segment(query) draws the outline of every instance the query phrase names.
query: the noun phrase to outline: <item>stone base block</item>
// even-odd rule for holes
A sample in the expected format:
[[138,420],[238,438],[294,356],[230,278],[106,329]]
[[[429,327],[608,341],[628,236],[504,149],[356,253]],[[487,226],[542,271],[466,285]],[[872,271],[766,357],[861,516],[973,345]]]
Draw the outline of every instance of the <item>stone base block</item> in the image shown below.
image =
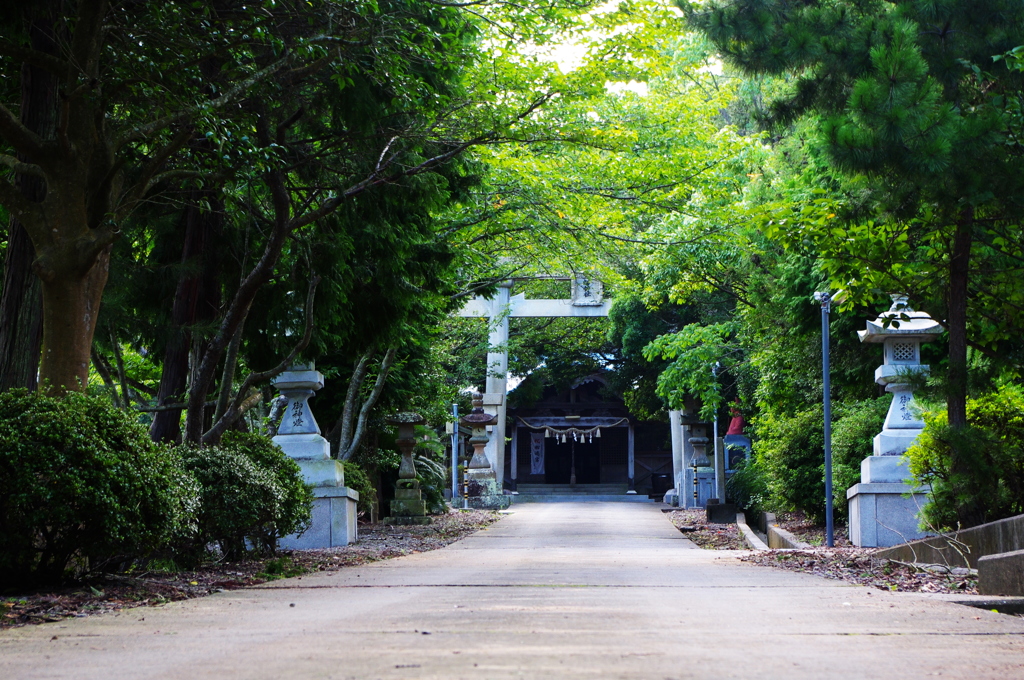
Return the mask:
[[495,476],[491,468],[485,469],[470,469],[466,471],[465,476],[468,487],[468,496],[502,495],[503,490],[498,488]]
[[872,452],[874,456],[897,456],[903,453],[913,444],[922,429],[882,429],[884,430],[873,438],[873,450]]
[[382,519],[382,523],[388,525],[428,525],[432,523],[432,518],[428,516],[399,516],[397,517],[386,517]]
[[725,524],[731,524],[736,522],[737,512],[736,505],[729,503],[708,503],[706,506],[706,520],[708,523]]
[[901,455],[893,456],[867,456],[861,463],[861,483],[891,483],[904,484],[910,481],[911,475],[909,471],[907,458]]
[[420,498],[417,489],[417,497],[404,499],[398,498],[390,502],[390,516],[395,517],[402,517],[425,516],[426,512],[425,502]]
[[360,495],[355,490],[344,487],[318,487],[313,490],[314,497],[311,527],[300,535],[293,534],[279,539],[279,546],[284,549],[314,549],[344,546],[358,539],[357,516],[357,502]]
[[888,547],[931,535],[918,529],[918,514],[927,500],[928,487],[915,487],[901,483],[861,483],[850,487],[847,493],[849,508],[849,531],[851,543],[859,547]]
[[285,434],[273,437],[272,441],[280,446],[288,456],[297,459],[305,459],[326,460],[330,458],[330,449],[329,442],[319,434]]
[[300,468],[305,482],[315,487],[344,487],[344,469],[342,463],[333,459],[322,460],[318,459],[301,459],[294,459]]
[[1015,596],[1024,595],[1024,549],[980,557],[978,561],[978,592],[982,595],[1010,595]]
[[666,492],[663,498],[664,503],[674,507],[679,507],[679,497],[677,492],[675,489],[671,489]]
[[469,508],[476,509],[496,510],[507,509],[512,503],[513,496],[504,494],[486,494],[488,495],[470,496],[465,499]]

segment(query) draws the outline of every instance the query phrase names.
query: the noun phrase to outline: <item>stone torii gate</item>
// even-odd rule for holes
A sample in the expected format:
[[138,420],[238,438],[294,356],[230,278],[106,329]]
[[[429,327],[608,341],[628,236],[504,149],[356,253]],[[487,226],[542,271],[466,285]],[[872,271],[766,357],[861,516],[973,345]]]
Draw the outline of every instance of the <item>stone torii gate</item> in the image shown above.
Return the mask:
[[569,279],[572,283],[571,299],[526,299],[525,294],[511,295],[512,281],[499,283],[497,294],[491,298],[477,297],[466,304],[457,315],[461,317],[487,318],[490,330],[488,346],[486,382],[484,388],[483,409],[498,418],[484,452],[496,477],[498,494],[503,488],[506,416],[508,357],[509,319],[513,317],[607,317],[612,303],[603,299],[603,286],[597,281],[578,275]]

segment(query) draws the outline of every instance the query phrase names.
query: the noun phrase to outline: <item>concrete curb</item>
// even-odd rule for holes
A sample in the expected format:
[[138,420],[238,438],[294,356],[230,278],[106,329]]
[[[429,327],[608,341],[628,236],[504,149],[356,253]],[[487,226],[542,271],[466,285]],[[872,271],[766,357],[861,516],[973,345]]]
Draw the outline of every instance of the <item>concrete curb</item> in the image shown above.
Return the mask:
[[790,549],[809,550],[814,548],[811,545],[798,539],[795,535],[788,531],[776,526],[770,525],[767,529],[768,545],[773,549]]
[[744,539],[751,549],[759,551],[770,550],[769,546],[762,541],[753,531],[748,525],[742,522],[737,522],[736,525],[742,534]]

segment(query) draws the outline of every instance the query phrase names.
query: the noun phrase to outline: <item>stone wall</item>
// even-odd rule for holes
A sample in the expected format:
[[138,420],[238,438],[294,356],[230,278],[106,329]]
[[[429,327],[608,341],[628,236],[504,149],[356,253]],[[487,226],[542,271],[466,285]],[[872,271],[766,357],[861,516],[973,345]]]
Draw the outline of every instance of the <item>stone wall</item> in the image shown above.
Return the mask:
[[1024,514],[1009,518],[948,534],[919,540],[893,547],[878,550],[874,557],[901,561],[978,568],[978,560],[983,556],[1010,552],[1024,549]]

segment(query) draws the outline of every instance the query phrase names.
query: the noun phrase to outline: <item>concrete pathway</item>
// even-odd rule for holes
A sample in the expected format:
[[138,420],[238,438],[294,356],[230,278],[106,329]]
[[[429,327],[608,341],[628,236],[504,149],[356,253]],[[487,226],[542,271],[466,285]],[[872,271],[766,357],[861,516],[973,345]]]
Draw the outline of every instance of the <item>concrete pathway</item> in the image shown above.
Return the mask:
[[741,563],[730,553],[699,550],[679,534],[655,505],[578,503],[522,505],[492,527],[443,550],[163,606],[0,632],[0,678],[184,678],[383,678],[589,678],[894,678],[943,677],[1024,679],[1024,619],[914,596],[900,595]]

